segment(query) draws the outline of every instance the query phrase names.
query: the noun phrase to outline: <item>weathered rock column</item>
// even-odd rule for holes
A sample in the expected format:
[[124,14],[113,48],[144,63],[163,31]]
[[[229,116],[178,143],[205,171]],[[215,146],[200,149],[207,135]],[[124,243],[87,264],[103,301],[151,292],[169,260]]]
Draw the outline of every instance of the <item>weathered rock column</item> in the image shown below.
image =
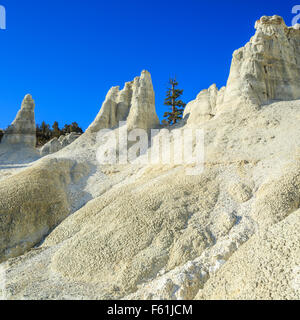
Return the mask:
[[34,100],[33,100],[31,95],[27,94],[22,103],[21,108],[18,113],[15,119],[12,123],[8,128],[5,133],[2,140],[2,144],[12,145],[13,144],[23,144],[35,148],[36,144],[36,131],[35,116],[34,112],[35,106]]
[[140,77],[136,77],[134,81],[126,83],[123,90],[121,92],[119,87],[114,87],[110,89],[99,113],[94,121],[87,130],[87,132],[97,132],[103,129],[118,127],[119,121],[127,121],[128,131],[136,128],[148,130],[149,129],[155,128],[160,124],[155,108],[155,96],[150,73],[147,71],[143,71]]

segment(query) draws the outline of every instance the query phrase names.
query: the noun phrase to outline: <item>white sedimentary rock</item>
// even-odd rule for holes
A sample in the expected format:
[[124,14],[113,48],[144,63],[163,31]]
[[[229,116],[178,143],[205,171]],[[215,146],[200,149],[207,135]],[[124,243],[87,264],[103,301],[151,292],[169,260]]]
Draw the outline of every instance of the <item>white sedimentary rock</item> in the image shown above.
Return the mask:
[[300,29],[298,24],[292,27],[287,27],[283,19],[278,16],[268,17],[264,16],[255,23],[256,33],[245,46],[235,51],[233,56],[229,78],[226,86],[218,92],[216,86],[212,85],[208,90],[201,91],[197,98],[187,105],[184,115],[188,124],[198,124],[209,120],[221,111],[226,110],[228,106],[252,104],[256,106],[260,106],[268,102],[278,100],[283,101],[300,99]]
[[62,147],[61,144],[57,138],[53,138],[53,139],[44,145],[40,150],[40,154],[43,156],[54,153],[58,151],[63,148]]
[[50,141],[43,146],[40,150],[40,154],[43,156],[57,152],[70,144],[76,140],[76,139],[81,135],[73,132],[72,133],[65,135],[60,136],[58,140],[58,138],[55,138]]
[[31,147],[35,147],[36,143],[36,135],[35,116],[34,112],[35,106],[34,100],[33,100],[31,95],[27,94],[22,103],[21,108],[18,113],[15,119],[6,131],[2,141],[3,144],[23,144]]
[[157,127],[159,124],[159,120],[156,113],[155,108],[155,96],[154,92],[150,73],[146,71],[143,71],[140,77],[135,78],[133,85],[133,92],[131,102],[131,106],[127,121],[127,125],[129,129],[139,128],[140,129],[151,129]]
[[216,113],[216,107],[222,103],[224,95],[225,87],[221,88],[219,92],[215,84],[214,84],[208,89],[200,92],[196,99],[187,104],[184,113],[184,117],[188,123],[199,123],[207,121],[214,117]]
[[155,110],[155,97],[150,73],[147,71],[143,71],[140,77],[136,77],[134,81],[126,83],[124,89],[120,91],[118,86],[110,89],[99,113],[92,125],[88,128],[87,132],[97,132],[102,129],[117,127],[120,121],[126,121],[129,129],[137,128],[142,129],[149,129],[157,127],[160,123]]
[[228,103],[239,98],[242,94],[247,99],[256,104],[260,105],[271,100],[291,100],[300,98],[300,30],[296,27],[287,27],[283,19],[278,16],[269,17],[264,16],[255,23],[256,32],[254,36],[246,46],[234,52],[230,74],[226,88],[224,99],[224,103]]

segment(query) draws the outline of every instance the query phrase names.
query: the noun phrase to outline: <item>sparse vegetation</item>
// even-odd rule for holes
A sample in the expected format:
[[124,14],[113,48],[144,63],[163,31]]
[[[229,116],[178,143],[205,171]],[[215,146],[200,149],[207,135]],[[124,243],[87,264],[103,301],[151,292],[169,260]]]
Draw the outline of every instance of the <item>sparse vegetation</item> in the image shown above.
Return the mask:
[[183,115],[184,109],[186,105],[183,101],[179,99],[182,95],[184,90],[178,89],[175,88],[179,85],[176,79],[177,78],[173,79],[172,78],[168,81],[170,86],[167,91],[165,100],[164,105],[170,107],[171,111],[169,112],[165,112],[164,117],[167,120],[163,120],[163,123],[166,124],[172,125],[177,123],[178,121],[182,119]]

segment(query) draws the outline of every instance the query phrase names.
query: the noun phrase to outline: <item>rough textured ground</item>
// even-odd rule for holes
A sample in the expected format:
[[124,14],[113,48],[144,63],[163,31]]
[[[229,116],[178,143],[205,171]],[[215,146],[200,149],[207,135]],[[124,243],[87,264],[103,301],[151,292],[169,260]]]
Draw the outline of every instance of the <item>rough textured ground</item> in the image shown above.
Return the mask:
[[[96,161],[97,139],[93,134],[84,135],[65,149],[34,164],[31,168],[0,181],[0,186],[13,186],[12,179],[21,184],[19,175],[42,184],[50,169],[51,179],[55,185],[62,183],[52,179],[57,175],[63,181],[64,189],[53,188],[65,199],[62,204],[67,212],[61,216],[63,210],[53,211],[55,219],[61,219],[69,213],[74,212],[51,232],[39,248],[3,264],[7,269],[7,294],[9,298],[50,299],[108,299],[112,298],[139,299],[171,299],[216,298],[220,299],[299,298],[299,291],[288,285],[292,280],[300,258],[296,243],[300,187],[299,168],[300,164],[299,149],[294,141],[299,141],[298,119],[300,115],[300,101],[274,103],[264,107],[259,111],[251,111],[246,115],[233,110],[207,123],[205,171],[202,176],[186,176],[185,167],[161,165],[144,167],[135,165],[119,166],[99,166]],[[47,186],[47,194],[58,203],[57,195],[51,193],[51,186]],[[43,168],[50,160],[58,163],[47,169]],[[230,155],[225,151],[234,140]],[[283,230],[281,237],[275,238],[277,230]],[[37,180],[38,170],[46,170]],[[273,278],[266,276],[266,269],[273,274]],[[242,122],[246,125],[242,128],[235,124]],[[90,163],[82,169],[80,163]],[[274,250],[268,250],[268,245],[274,246]],[[34,192],[44,192],[39,187]],[[247,148],[241,148],[247,140]]]
[[300,299],[300,270],[299,266],[300,260],[300,244],[299,240],[300,224],[300,211],[298,210],[281,222],[273,225],[263,232],[255,235],[233,255],[220,271],[207,282],[203,290],[201,290],[196,297],[198,299],[284,299]]

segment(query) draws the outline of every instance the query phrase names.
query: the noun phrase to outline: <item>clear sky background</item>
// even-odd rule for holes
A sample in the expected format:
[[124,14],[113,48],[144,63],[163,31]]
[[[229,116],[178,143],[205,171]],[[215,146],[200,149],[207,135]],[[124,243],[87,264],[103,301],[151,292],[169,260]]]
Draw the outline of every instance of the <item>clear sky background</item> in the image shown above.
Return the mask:
[[44,120],[49,123],[57,121],[62,125],[76,121],[85,129],[95,118],[110,87],[118,85],[123,87],[124,82],[130,81],[144,69],[151,71],[156,97],[156,107],[160,119],[164,111],[163,101],[169,77],[176,75],[184,94],[183,99],[187,102],[194,99],[199,92],[214,83],[219,87],[225,85],[228,77],[233,51],[245,45],[254,33],[254,22],[263,15],[282,15],[289,26],[293,18],[292,7],[300,3],[299,1],[268,0],[264,1],[232,0],[224,1],[178,0],[113,0],[0,0],[0,5],[5,6],[7,17],[7,30],[0,30],[0,128],[4,128],[12,122],[26,93],[31,93],[36,102],[36,120],[39,124]]

